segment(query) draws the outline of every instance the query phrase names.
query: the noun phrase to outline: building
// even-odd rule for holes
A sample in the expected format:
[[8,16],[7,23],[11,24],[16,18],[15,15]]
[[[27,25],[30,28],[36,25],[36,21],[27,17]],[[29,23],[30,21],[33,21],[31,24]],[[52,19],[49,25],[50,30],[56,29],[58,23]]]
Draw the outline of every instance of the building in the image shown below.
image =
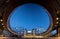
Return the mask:
[[[10,28],[6,27],[10,25],[6,24],[8,23],[7,20],[12,11],[17,7],[23,4],[28,3],[35,3],[41,5],[46,8],[49,12],[50,16],[51,15],[53,21],[54,22],[50,24],[53,25],[48,29],[50,30],[46,30],[48,31],[42,34],[45,38],[46,34],[48,37],[59,37],[60,35],[60,0],[35,0],[37,1],[33,0],[27,0],[29,1],[25,0],[0,0],[0,31],[3,32],[4,30],[8,31],[6,32],[10,34],[6,35],[9,37],[22,37],[19,35],[15,34],[15,32],[11,31]],[[50,34],[55,30],[57,31],[56,34],[52,35],[54,34]],[[36,32],[33,30],[33,35],[36,35],[34,33]],[[2,34],[1,36],[5,36],[3,33]],[[25,33],[23,34],[26,34],[26,30]],[[48,34],[47,35],[47,33],[48,33]],[[29,37],[29,34],[28,35]]]

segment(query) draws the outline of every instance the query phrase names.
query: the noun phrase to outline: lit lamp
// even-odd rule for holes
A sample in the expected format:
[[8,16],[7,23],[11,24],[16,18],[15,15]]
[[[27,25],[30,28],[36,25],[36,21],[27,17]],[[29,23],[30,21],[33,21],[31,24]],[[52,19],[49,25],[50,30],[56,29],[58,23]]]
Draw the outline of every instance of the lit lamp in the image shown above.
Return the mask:
[[60,11],[57,11],[57,15],[59,12]]
[[4,25],[3,27],[5,27]]
[[59,20],[58,16],[56,19],[57,20]]
[[2,25],[4,25],[3,22]]
[[3,28],[4,29],[6,29],[4,25]]
[[4,20],[1,19],[0,21],[2,22]]
[[57,25],[59,22],[56,22]]

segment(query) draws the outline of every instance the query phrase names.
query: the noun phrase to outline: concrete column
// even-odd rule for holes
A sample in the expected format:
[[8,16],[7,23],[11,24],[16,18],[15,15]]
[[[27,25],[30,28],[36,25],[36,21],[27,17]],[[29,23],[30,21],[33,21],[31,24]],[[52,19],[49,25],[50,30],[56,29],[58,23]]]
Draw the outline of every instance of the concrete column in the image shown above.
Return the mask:
[[60,26],[58,29],[58,35],[60,38]]
[[24,36],[28,35],[27,34],[27,30],[25,28],[24,32]]
[[32,32],[32,33],[35,37],[36,34],[35,29],[33,29]]

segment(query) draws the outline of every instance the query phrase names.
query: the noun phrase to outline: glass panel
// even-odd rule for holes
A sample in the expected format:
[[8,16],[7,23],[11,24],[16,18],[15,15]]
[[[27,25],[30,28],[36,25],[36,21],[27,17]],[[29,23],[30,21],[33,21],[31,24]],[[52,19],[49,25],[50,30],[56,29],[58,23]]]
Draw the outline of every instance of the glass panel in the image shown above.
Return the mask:
[[51,35],[53,35],[57,34],[57,30],[53,30],[51,33]]
[[[48,14],[48,12],[45,8],[40,5],[31,3],[27,3],[29,4],[24,4],[18,7],[13,10],[11,15],[10,16],[9,21],[11,30],[12,30],[18,33],[19,32],[21,32],[21,28],[24,29],[29,30],[27,31],[31,31],[33,29],[38,29],[39,27],[40,31],[39,30],[40,33],[44,32],[49,28],[50,24],[50,18]],[[16,30],[16,28],[17,28],[17,29]]]

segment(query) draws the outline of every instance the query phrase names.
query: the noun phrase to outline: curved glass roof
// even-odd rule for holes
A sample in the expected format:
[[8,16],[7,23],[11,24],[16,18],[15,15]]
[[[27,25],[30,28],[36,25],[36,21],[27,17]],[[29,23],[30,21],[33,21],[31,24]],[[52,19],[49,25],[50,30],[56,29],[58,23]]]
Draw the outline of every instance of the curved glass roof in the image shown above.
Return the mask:
[[39,31],[40,33],[44,32],[49,28],[50,24],[50,18],[48,14],[48,12],[43,6],[36,4],[30,3],[26,3],[28,4],[24,4],[15,8],[12,12],[10,16],[9,21],[10,26],[8,27],[12,28],[10,29],[18,33],[19,31],[20,33],[24,30],[23,29],[29,30],[27,31],[31,31],[33,29],[37,29],[38,30],[39,29],[38,33]]

